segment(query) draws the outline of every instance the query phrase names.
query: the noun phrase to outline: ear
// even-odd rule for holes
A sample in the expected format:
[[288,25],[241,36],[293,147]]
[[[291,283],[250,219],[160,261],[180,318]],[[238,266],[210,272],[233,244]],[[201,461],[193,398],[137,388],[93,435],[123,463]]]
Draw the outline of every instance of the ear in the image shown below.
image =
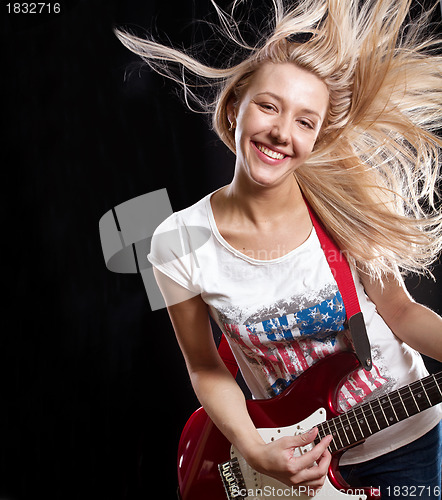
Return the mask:
[[232,124],[236,123],[236,106],[235,97],[232,95],[229,99],[226,106],[227,116],[229,123]]

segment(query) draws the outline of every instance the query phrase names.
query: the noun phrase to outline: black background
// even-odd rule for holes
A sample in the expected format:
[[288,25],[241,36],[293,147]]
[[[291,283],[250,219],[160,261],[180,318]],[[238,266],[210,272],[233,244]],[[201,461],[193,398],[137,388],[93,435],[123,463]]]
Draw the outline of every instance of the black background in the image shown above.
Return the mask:
[[[79,0],[61,3],[61,14],[8,14],[6,3],[2,5],[2,65],[3,99],[2,224],[2,298],[0,410],[0,499],[127,499],[156,498],[174,499],[176,487],[176,450],[180,432],[191,412],[198,407],[166,311],[151,312],[140,276],[115,274],[105,269],[97,223],[107,210],[138,195],[166,187],[174,210],[183,209],[232,178],[234,158],[209,130],[205,116],[190,113],[181,103],[170,83],[137,64],[137,58],[122,46],[112,32],[113,25],[128,26],[142,35],[144,29],[187,46],[205,37],[205,30],[191,22],[212,12],[208,0],[156,1]],[[414,297],[440,312],[439,286],[430,281],[414,279],[408,281]],[[434,273],[441,276],[440,266]]]

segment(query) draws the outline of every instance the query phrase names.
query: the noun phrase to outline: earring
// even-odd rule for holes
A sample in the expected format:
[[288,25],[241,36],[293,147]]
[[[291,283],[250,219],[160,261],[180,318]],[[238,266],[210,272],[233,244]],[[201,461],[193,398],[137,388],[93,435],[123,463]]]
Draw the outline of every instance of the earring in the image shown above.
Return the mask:
[[230,123],[229,131],[233,131],[235,129],[236,125],[237,124],[233,121],[228,123]]

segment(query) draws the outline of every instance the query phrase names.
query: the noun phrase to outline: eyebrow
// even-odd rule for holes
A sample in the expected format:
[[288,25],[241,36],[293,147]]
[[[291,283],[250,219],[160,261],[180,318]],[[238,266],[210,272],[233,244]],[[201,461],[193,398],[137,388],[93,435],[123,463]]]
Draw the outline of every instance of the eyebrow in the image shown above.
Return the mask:
[[[284,99],[278,95],[272,92],[268,91],[257,93],[255,97],[266,95],[273,97],[275,99],[280,102],[283,102]],[[302,108],[300,111],[303,113],[312,114],[316,116],[321,120],[322,120],[322,118],[320,114],[316,111],[312,109],[308,108]]]

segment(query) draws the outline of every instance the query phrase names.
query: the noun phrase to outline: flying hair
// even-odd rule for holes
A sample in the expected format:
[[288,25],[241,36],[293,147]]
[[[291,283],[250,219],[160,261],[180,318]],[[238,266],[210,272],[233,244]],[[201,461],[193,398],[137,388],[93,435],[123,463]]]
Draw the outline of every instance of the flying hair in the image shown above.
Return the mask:
[[440,179],[440,159],[442,140],[438,134],[442,128],[442,71],[441,40],[429,30],[430,18],[439,1],[428,11],[422,10],[413,20],[409,15],[411,0],[300,0],[294,4],[279,0],[271,0],[271,15],[253,43],[248,42],[235,13],[241,1],[235,1],[229,14],[211,0],[218,19],[216,34],[232,47],[230,58],[215,67],[188,50],[178,49],[159,43],[149,37],[141,38],[121,29],[114,30],[121,42],[157,72],[173,80],[184,89],[184,100],[189,107],[210,115],[213,129],[226,145],[235,153],[234,130],[230,130],[227,114],[227,103],[240,101],[257,68],[264,63],[292,63],[313,73],[327,85],[330,97],[328,113],[312,153],[307,161],[294,174],[303,193],[332,236],[355,267],[377,279],[390,275],[398,277],[405,272],[429,273],[442,248],[442,216],[437,186]]

